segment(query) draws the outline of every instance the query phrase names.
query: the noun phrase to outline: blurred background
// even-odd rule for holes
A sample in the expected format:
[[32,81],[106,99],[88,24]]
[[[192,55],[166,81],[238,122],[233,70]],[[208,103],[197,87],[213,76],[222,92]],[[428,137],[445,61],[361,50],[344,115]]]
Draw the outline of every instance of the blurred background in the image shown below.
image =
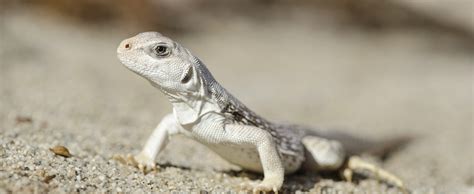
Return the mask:
[[[202,146],[183,138],[173,139],[157,162],[171,165],[158,174],[145,176],[110,160],[111,155],[118,153],[137,153],[159,120],[172,109],[165,97],[141,78],[125,69],[116,58],[115,50],[120,41],[143,31],[158,31],[183,44],[203,61],[221,84],[255,111],[271,120],[293,122],[330,130],[336,129],[370,139],[388,139],[402,135],[417,137],[409,144],[379,164],[400,176],[414,193],[474,193],[473,69],[474,39],[474,0],[331,0],[133,0],[0,0],[0,155],[4,160],[0,162],[0,191],[66,191],[189,191],[234,189],[244,178],[219,172],[236,169]],[[322,185],[362,192],[396,192],[382,184],[370,181],[353,184],[314,175],[298,175],[288,180],[283,189],[292,192],[299,190],[317,192]],[[76,157],[66,160],[52,156],[47,149],[55,145],[66,145]],[[46,183],[41,172],[56,176]]]

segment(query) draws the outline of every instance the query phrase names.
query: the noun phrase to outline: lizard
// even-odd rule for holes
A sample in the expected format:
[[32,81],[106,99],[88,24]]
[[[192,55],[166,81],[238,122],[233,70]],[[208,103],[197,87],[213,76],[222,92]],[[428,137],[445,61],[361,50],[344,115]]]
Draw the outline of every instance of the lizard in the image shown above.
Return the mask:
[[164,148],[171,137],[177,134],[183,134],[206,146],[226,160],[247,170],[264,174],[262,182],[246,184],[246,188],[250,188],[254,191],[272,191],[277,192],[282,186],[285,174],[291,174],[302,168],[313,171],[345,169],[343,174],[347,179],[351,179],[353,170],[362,169],[372,172],[381,179],[391,183],[396,186],[403,187],[403,183],[399,178],[383,169],[365,161],[356,156],[349,156],[342,142],[322,137],[311,128],[290,124],[282,124],[271,122],[260,116],[248,108],[218,83],[203,62],[183,46],[171,39],[157,32],[143,32],[121,42],[117,49],[117,56],[125,67],[149,81],[151,85],[158,89],[168,98],[172,105],[173,111],[164,117],[152,133],[141,152],[134,156],[129,157],[141,170],[156,169],[155,159]]

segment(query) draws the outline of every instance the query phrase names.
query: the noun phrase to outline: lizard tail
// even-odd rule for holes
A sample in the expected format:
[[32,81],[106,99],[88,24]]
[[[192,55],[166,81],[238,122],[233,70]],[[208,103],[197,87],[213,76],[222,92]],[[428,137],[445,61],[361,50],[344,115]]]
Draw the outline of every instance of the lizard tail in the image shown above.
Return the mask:
[[343,148],[344,147],[348,156],[366,154],[368,154],[384,160],[388,159],[392,154],[402,149],[416,138],[410,135],[405,135],[399,136],[377,141],[364,138],[358,137],[354,135],[350,135],[337,130],[332,130],[316,131],[312,130],[312,134],[320,137],[334,140],[338,141],[343,144]]

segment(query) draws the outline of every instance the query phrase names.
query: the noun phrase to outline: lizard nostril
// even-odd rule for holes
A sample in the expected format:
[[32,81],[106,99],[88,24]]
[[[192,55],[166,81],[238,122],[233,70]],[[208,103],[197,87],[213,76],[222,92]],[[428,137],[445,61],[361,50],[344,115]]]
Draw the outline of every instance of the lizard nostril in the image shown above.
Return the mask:
[[130,44],[125,44],[125,48],[128,49],[131,47]]

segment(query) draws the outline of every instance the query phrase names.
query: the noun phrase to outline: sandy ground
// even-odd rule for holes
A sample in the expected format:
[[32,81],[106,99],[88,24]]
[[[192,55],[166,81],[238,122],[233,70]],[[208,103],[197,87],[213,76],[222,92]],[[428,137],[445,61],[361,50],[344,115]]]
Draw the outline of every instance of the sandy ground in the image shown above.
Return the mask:
[[[335,128],[372,139],[383,139],[406,134],[416,136],[415,140],[380,165],[400,176],[413,193],[474,193],[473,130],[473,54],[445,38],[427,35],[422,32],[388,32],[383,35],[351,30],[316,21],[296,20],[262,24],[237,20],[229,23],[219,23],[213,28],[182,36],[170,36],[180,41],[203,60],[221,83],[254,110],[272,120],[287,121],[325,128]],[[242,172],[197,143],[181,137],[173,139],[157,161],[162,167],[160,172],[145,175],[110,158],[115,154],[137,153],[161,117],[171,111],[171,107],[165,98],[145,81],[124,68],[115,57],[115,49],[120,40],[133,35],[124,33],[117,29],[88,29],[61,21],[35,15],[7,12],[2,17],[0,86],[0,193],[100,191],[124,192],[137,191],[182,191],[187,192],[214,191],[240,191],[239,184],[248,179],[259,179],[257,175]],[[286,178],[284,192],[311,192],[396,193],[400,191],[370,179],[355,184],[315,174],[300,173]],[[72,152],[72,158],[55,157],[48,149],[56,145],[64,145]]]

